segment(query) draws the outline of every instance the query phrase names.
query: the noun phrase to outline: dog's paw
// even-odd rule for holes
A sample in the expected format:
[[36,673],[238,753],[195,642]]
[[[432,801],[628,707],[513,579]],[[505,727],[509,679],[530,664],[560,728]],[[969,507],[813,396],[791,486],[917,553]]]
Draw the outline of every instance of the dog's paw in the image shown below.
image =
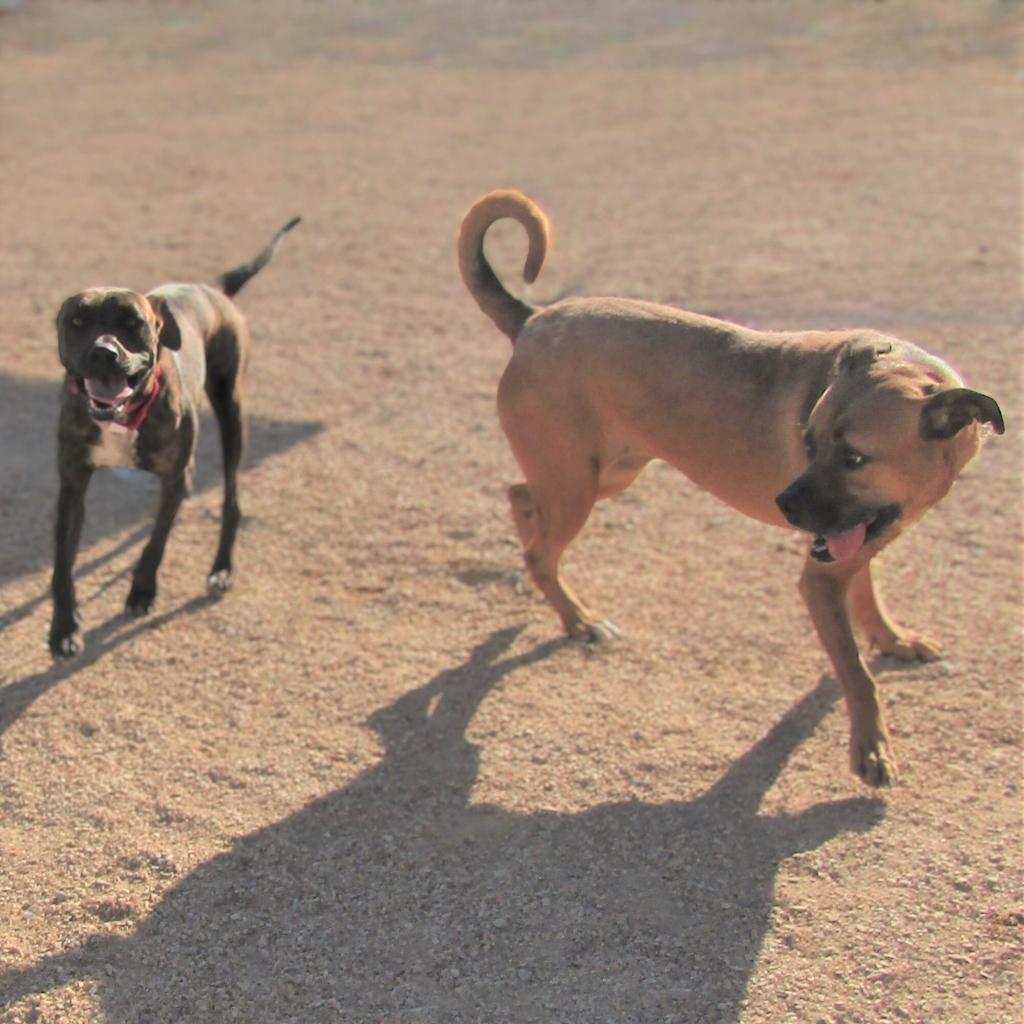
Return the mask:
[[65,659],[74,657],[81,653],[84,647],[84,643],[80,631],[76,628],[69,633],[58,635],[51,633],[49,640],[50,651],[53,657]]
[[212,572],[208,577],[207,582],[208,595],[217,598],[222,596],[229,590],[232,585],[231,571],[227,568]]
[[893,657],[903,661],[922,661],[927,662],[942,659],[942,650],[939,644],[927,637],[911,632],[905,632],[884,640],[876,640],[876,644],[881,654]]
[[621,632],[618,627],[608,620],[579,620],[570,631],[570,636],[574,639],[584,643],[593,644],[605,644],[613,641],[621,636]]
[[139,586],[133,585],[129,593],[125,606],[125,615],[129,618],[138,618],[148,615],[154,606],[156,595],[155,588],[151,589]]
[[898,780],[896,765],[887,742],[883,739],[865,740],[860,741],[851,737],[850,756],[851,771],[861,779],[865,784],[875,788],[893,786]]

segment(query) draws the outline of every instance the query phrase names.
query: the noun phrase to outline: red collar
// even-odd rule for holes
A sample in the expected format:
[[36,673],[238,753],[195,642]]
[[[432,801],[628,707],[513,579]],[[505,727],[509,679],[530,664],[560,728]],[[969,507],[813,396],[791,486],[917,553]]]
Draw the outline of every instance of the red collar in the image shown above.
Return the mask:
[[[152,387],[148,392],[124,407],[116,418],[109,420],[95,420],[100,426],[115,427],[130,431],[136,431],[141,428],[162,388],[163,367],[158,365],[152,377]],[[70,376],[68,388],[71,395],[78,396],[82,394],[75,378]]]

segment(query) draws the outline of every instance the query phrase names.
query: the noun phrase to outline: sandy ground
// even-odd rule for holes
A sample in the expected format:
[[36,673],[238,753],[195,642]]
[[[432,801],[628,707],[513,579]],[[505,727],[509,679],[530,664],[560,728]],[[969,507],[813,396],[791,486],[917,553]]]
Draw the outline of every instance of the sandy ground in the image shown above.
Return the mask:
[[[0,886],[0,1022],[460,1023],[1011,1022],[1020,1014],[1021,431],[1020,7],[1011,3],[517,2],[163,2],[25,0],[0,12],[0,215]],[[947,660],[915,667],[876,658],[902,771],[899,788],[876,795],[846,774],[846,714],[795,589],[804,541],[739,517],[661,465],[596,513],[567,560],[571,580],[624,630],[620,643],[593,651],[562,641],[552,612],[525,587],[503,489],[519,478],[494,414],[494,391],[509,345],[466,295],[454,265],[454,239],[463,211],[481,192],[507,184],[529,191],[551,215],[555,247],[531,298],[625,293],[767,327],[874,326],[934,349],[1000,401],[1008,422],[942,505],[884,556],[884,587],[898,618],[944,641]],[[122,619],[129,572],[150,526],[155,484],[141,475],[95,479],[77,574],[88,648],[76,662],[54,666],[46,649],[58,370],[52,320],[61,299],[84,286],[210,277],[254,253],[292,213],[306,220],[240,299],[252,325],[251,422],[237,588],[218,604],[203,594],[220,512],[216,431],[206,418],[196,492],[177,521],[150,619]],[[515,283],[523,243],[514,229],[494,232],[494,263]]]

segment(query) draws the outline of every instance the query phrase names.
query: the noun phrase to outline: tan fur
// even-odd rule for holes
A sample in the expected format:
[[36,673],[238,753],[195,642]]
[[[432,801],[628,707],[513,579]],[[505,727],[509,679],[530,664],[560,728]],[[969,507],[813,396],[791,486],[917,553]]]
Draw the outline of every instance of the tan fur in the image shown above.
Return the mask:
[[510,295],[497,280],[483,254],[483,239],[487,229],[495,220],[507,217],[517,220],[527,232],[529,247],[523,273],[525,282],[532,283],[541,269],[549,243],[549,231],[547,219],[539,207],[520,193],[510,190],[495,190],[466,213],[458,241],[458,261],[463,280],[482,308],[509,337],[514,339],[524,322],[534,311],[531,307]]
[[[485,195],[466,213],[458,243],[460,271],[477,304],[514,342],[513,354],[498,387],[498,416],[527,482],[510,488],[509,498],[529,573],[572,636],[589,641],[606,638],[617,630],[585,606],[559,575],[560,556],[585,523],[596,500],[624,491],[651,459],[663,459],[733,507],[765,523],[782,526],[794,515],[779,504],[798,483],[818,494],[835,492],[835,515],[848,516],[858,509],[898,506],[901,514],[849,559],[829,564],[808,557],[799,585],[815,627],[842,683],[851,722],[851,767],[872,785],[889,783],[896,775],[877,687],[860,656],[853,630],[855,625],[884,652],[903,658],[935,658],[935,644],[892,623],[871,580],[870,559],[947,492],[957,474],[978,449],[978,419],[988,419],[1001,433],[1002,419],[992,399],[964,390],[954,370],[915,346],[871,331],[765,333],[662,305],[617,298],[568,299],[537,311],[510,295],[496,278],[483,253],[483,237],[492,222],[506,216],[521,222],[529,235],[528,280],[540,270],[548,242],[547,220],[536,204],[518,192],[503,190]],[[850,444],[869,457],[864,465],[844,472],[839,466]],[[924,416],[934,433],[968,418],[948,439],[924,436]],[[808,459],[806,428],[821,449]],[[949,410],[935,399],[941,392],[952,399]]]
[[106,427],[101,427],[97,443],[89,449],[90,464],[95,467],[108,467],[131,468],[137,465],[135,451],[136,431],[120,431]]

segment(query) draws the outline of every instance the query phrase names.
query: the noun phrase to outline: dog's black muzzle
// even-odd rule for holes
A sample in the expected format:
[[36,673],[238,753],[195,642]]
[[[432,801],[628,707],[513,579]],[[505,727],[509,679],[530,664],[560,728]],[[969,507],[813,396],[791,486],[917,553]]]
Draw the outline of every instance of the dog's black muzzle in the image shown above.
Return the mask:
[[840,529],[842,517],[839,508],[835,502],[822,496],[818,488],[805,477],[800,477],[776,497],[776,503],[788,522],[794,527],[816,534],[825,534]]
[[841,505],[831,498],[823,496],[821,490],[808,478],[802,476],[776,497],[776,503],[788,522],[795,527],[813,535],[810,553],[815,560],[828,563],[835,560],[830,550],[829,538],[837,538],[863,524],[864,529],[862,535],[864,543],[877,539],[901,516],[901,507],[896,503],[870,508],[853,504]]
[[126,350],[113,335],[101,335],[90,343],[71,371],[75,386],[73,391],[86,397],[90,417],[98,423],[117,419],[146,388],[154,366],[154,359],[148,351],[136,353]]
[[116,370],[123,373],[127,376],[126,368],[122,364],[122,352],[117,345],[103,338],[99,338],[94,343],[89,351],[86,361],[87,372],[82,376],[93,377],[99,377]]

